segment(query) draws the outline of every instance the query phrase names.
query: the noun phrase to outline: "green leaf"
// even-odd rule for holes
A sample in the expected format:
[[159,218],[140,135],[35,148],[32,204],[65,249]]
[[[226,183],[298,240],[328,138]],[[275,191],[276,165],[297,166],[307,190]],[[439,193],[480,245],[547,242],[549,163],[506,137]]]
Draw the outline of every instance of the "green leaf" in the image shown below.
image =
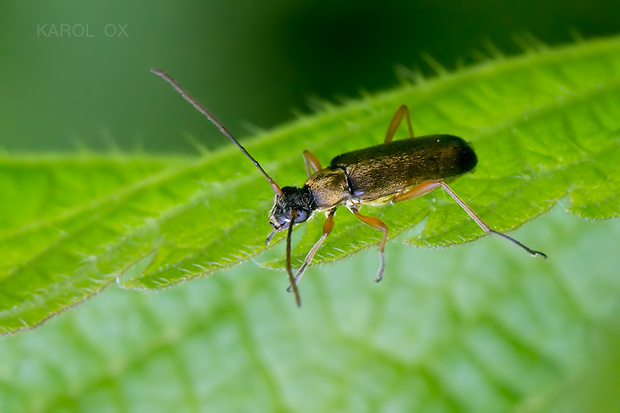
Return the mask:
[[299,311],[283,288],[286,277],[249,262],[211,278],[197,281],[149,295],[112,287],[76,310],[67,312],[33,331],[0,339],[0,412],[144,411],[155,412],[214,411],[281,411],[532,412],[614,412],[620,405],[620,325],[618,321],[620,280],[617,276],[620,260],[617,248],[620,220],[592,223],[567,214],[558,208],[519,232],[517,236],[538,240],[553,257],[544,262],[515,254],[512,246],[498,240],[435,251],[421,250],[393,242],[387,252],[391,271],[381,284],[374,283],[368,269],[376,264],[375,250],[332,265],[310,269],[300,286],[305,302]]
[[4,200],[11,201],[0,204],[0,232],[7,233],[18,231],[24,226],[34,226],[41,222],[83,207],[104,197],[112,195],[127,185],[145,178],[174,164],[179,164],[182,160],[173,158],[161,158],[153,156],[129,157],[118,154],[104,157],[86,153],[76,155],[46,155],[9,157],[5,155],[0,157],[0,192]]
[[[620,97],[620,39],[616,38],[533,53],[514,59],[493,61],[415,85],[406,84],[395,90],[336,107],[327,106],[319,113],[260,136],[246,146],[280,184],[302,184],[305,175],[300,153],[308,147],[325,163],[336,154],[379,143],[396,108],[403,103],[409,105],[417,135],[450,133],[470,139],[480,159],[477,171],[454,182],[453,188],[481,217],[497,230],[510,230],[545,211],[559,201],[566,203],[569,210],[585,217],[597,219],[616,217],[620,209],[618,176]],[[122,287],[145,289],[159,288],[235,265],[265,250],[264,240],[269,228],[265,218],[272,199],[271,189],[251,164],[231,144],[226,150],[182,163],[165,161],[166,169],[155,168],[143,174],[123,171],[122,165],[90,175],[75,171],[70,181],[86,187],[112,173],[128,178],[97,192],[78,193],[74,199],[48,213],[15,211],[0,241],[0,327],[7,333],[35,325],[55,313],[82,301],[120,277]],[[391,236],[412,244],[435,247],[471,241],[483,234],[455,203],[439,192],[402,204],[364,210],[388,223]],[[338,213],[335,230],[315,258],[316,263],[333,261],[377,244],[380,234],[357,221],[351,214]],[[294,263],[298,264],[321,232],[321,218],[311,221],[296,237]],[[5,205],[18,205],[17,199],[6,196]],[[90,159],[76,155],[76,161],[89,165]],[[522,240],[536,248],[544,247],[526,239]],[[171,99],[180,99],[170,90]]]

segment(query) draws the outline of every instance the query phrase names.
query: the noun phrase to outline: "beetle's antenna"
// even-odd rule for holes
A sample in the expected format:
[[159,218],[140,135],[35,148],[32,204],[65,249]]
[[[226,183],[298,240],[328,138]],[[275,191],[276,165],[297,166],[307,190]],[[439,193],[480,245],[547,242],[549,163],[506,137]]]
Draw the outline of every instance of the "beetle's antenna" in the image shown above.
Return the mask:
[[190,103],[200,112],[206,117],[227,137],[248,157],[264,176],[270,184],[273,190],[276,195],[282,195],[281,189],[265,171],[260,165],[247,151],[214,116],[201,105],[191,96],[174,80],[166,73],[164,71],[157,69],[151,69],[151,72],[161,77],[167,82],[186,100]]
[[297,215],[295,210],[290,211],[292,214],[290,223],[287,234],[286,260],[286,267],[289,278],[290,285],[295,295],[296,302],[298,307],[301,307],[301,301],[300,296],[297,285],[296,280],[292,272],[291,263],[291,241],[293,225]]

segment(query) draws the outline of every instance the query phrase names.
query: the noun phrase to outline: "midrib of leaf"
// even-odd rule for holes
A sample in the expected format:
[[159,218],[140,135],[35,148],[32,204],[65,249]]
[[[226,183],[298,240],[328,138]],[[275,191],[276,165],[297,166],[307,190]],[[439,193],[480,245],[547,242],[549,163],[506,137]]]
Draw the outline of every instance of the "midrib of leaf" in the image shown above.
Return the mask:
[[[248,162],[240,161],[241,155],[232,147],[188,169],[165,172],[157,179],[136,182],[132,189],[109,195],[115,204],[100,200],[93,209],[76,212],[32,232],[18,234],[1,247],[13,248],[11,273],[0,281],[0,295],[3,299],[0,325],[8,332],[26,325],[31,326],[49,315],[83,299],[156,248],[157,255],[142,277],[127,279],[125,286],[140,288],[157,288],[232,265],[264,250],[263,241],[269,227],[256,224],[263,221],[270,201],[269,188]],[[453,133],[472,139],[481,159],[485,149],[478,147],[479,131],[519,118],[524,111],[553,106],[559,95],[580,94],[597,85],[615,84],[620,76],[619,40],[612,39],[539,54],[533,53],[517,59],[486,63],[476,68],[442,76],[418,87],[404,86],[399,90],[369,97],[337,109],[327,107],[323,113],[305,118],[261,137],[254,143],[246,146],[279,183],[282,176],[304,176],[299,154],[307,146],[324,161],[338,153],[378,143],[395,109],[400,103],[407,103],[412,111],[416,134]],[[462,212],[453,206],[433,205],[430,197],[398,210],[382,209],[375,214],[387,221],[394,234],[416,224],[420,217],[428,217],[422,244],[436,246],[469,240],[479,235],[469,223],[449,236],[445,228],[456,228],[465,221]],[[337,231],[325,245],[317,262],[345,256],[375,243],[378,235],[341,213],[337,215]],[[463,178],[453,185],[466,200],[491,185],[478,179],[483,165],[482,161],[475,176]],[[547,192],[546,199],[536,200],[544,206],[517,212],[502,224],[502,229],[510,229],[546,209],[557,199]],[[299,260],[320,231],[321,219],[311,222],[297,250]],[[510,204],[510,198],[495,185],[496,192],[486,191],[487,199],[496,194]],[[531,170],[516,172],[542,182],[544,177]],[[473,201],[471,206],[484,211],[486,204]],[[517,79],[534,90],[519,90]],[[399,222],[390,220],[395,214],[406,218]],[[200,191],[200,181],[210,184]],[[356,230],[355,241],[347,235]],[[202,234],[217,234],[211,239]]]
[[[66,210],[80,206],[94,199],[116,191],[129,183],[137,181],[172,165],[181,163],[181,159],[174,157],[159,157],[155,156],[140,158],[133,156],[111,155],[107,157],[84,153],[83,155],[41,155],[37,157],[30,155],[18,155],[10,157],[0,157],[0,167],[2,171],[0,178],[1,192],[4,198],[12,202],[0,204],[0,234],[4,235],[22,231],[42,220],[54,220],[57,214],[64,214]],[[89,180],[90,175],[96,177],[94,181]],[[38,181],[34,183],[32,177],[36,177]]]

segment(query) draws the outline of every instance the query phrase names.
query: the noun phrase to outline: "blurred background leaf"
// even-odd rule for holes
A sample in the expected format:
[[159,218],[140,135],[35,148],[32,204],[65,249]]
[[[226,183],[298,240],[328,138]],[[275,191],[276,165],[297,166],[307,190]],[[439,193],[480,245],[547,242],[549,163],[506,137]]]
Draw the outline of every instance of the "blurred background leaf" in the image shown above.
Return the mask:
[[[144,295],[114,288],[34,331],[0,340],[0,411],[225,410],[238,408],[266,410],[521,411],[618,411],[618,298],[617,221],[590,223],[561,213],[541,218],[514,235],[536,239],[553,258],[546,263],[527,259],[499,240],[431,252],[394,244],[387,258],[392,266],[403,268],[379,286],[360,276],[376,266],[375,252],[309,272],[302,286],[306,301],[302,312],[293,311],[292,299],[281,291],[283,274],[259,269],[252,262],[217,279],[196,281],[161,293]],[[0,2],[0,145],[12,152],[70,151],[79,148],[194,154],[196,140],[209,148],[230,144],[183,102],[162,91],[146,70],[154,66],[165,68],[192,88],[194,95],[208,97],[207,106],[241,139],[253,128],[266,129],[293,118],[292,109],[311,112],[310,96],[330,100],[397,86],[398,66],[418,67],[425,76],[433,72],[425,52],[449,69],[482,60],[496,49],[511,56],[534,44],[530,34],[551,46],[573,41],[575,32],[586,38],[619,33],[617,1],[429,2],[384,1],[380,3],[251,1],[91,3],[67,1]],[[88,25],[91,37],[49,36],[51,24]],[[590,199],[601,193],[584,191],[581,199]]]
[[[153,67],[162,67],[192,87],[192,94],[209,98],[204,102],[234,134],[243,139],[249,126],[267,129],[294,118],[293,110],[310,111],[308,100],[313,97],[330,100],[340,97],[356,97],[362,89],[372,92],[397,86],[398,67],[419,68],[423,74],[433,73],[426,54],[448,68],[480,61],[497,49],[511,56],[532,45],[531,35],[552,46],[574,41],[574,32],[589,37],[618,33],[620,4],[614,0],[564,2],[560,0],[534,1],[418,2],[387,0],[380,3],[352,1],[299,1],[283,3],[279,1],[213,0],[202,2],[109,2],[85,3],[74,0],[20,2],[4,0],[0,7],[0,146],[19,151],[72,149],[81,145],[99,149],[144,147],[150,151],[196,153],[184,136],[190,134],[209,147],[227,145],[215,129],[180,101],[165,93],[145,71]],[[60,24],[67,24],[78,33],[88,25],[90,38],[50,34],[52,24],[60,31]]]

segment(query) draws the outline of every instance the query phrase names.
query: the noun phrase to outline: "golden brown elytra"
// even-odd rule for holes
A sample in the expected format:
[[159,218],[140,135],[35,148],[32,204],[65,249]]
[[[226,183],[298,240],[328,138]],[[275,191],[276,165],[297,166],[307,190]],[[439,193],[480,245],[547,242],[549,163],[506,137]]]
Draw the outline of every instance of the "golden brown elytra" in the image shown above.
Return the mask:
[[[466,141],[458,137],[450,135],[432,135],[415,138],[407,105],[401,105],[390,123],[383,144],[339,155],[332,159],[328,167],[323,168],[317,157],[308,150],[302,152],[308,177],[302,188],[289,186],[280,188],[259,164],[216,118],[187,93],[166,73],[157,69],[150,70],[165,80],[190,103],[204,115],[250,159],[270,184],[275,194],[275,201],[270,213],[269,223],[274,228],[267,238],[267,244],[276,232],[287,229],[286,266],[290,284],[289,290],[294,292],[297,304],[301,305],[297,282],[334,226],[334,216],[338,206],[345,205],[360,221],[384,233],[379,245],[380,265],[375,281],[381,281],[385,265],[384,250],[388,232],[388,226],[377,218],[362,215],[359,211],[362,204],[396,203],[423,195],[441,186],[486,233],[498,235],[514,243],[533,256],[539,255],[547,259],[544,253],[529,248],[510,236],[491,229],[445,182],[473,170],[477,163],[476,154]],[[293,225],[306,221],[316,210],[326,213],[326,220],[323,226],[323,234],[308,253],[303,263],[294,276],[291,265],[291,238]],[[405,117],[410,138],[392,141],[393,137]]]

